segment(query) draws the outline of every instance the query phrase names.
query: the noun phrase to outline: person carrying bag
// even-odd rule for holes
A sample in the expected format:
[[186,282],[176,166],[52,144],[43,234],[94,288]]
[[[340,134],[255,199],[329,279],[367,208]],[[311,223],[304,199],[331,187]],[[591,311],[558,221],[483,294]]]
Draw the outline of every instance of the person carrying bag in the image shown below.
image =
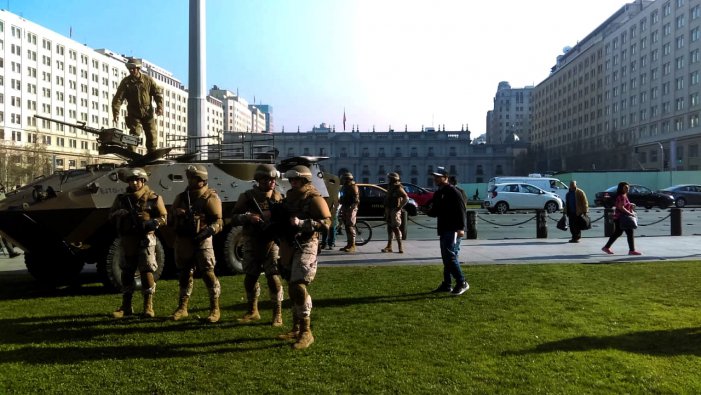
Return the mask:
[[634,237],[634,229],[637,228],[637,217],[634,210],[635,205],[630,202],[627,195],[629,190],[629,184],[626,182],[619,182],[617,189],[617,193],[615,203],[614,220],[615,230],[602,250],[604,252],[608,254],[615,254],[611,249],[612,245],[625,231],[629,248],[629,255],[643,255],[635,250]]

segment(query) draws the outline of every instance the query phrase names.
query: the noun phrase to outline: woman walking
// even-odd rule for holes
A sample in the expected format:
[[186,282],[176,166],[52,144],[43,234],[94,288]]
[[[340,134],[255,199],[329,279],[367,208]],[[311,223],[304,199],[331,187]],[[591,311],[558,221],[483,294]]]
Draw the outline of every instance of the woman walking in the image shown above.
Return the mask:
[[601,250],[608,254],[615,254],[610,248],[619,236],[625,231],[629,248],[629,255],[641,255],[641,253],[635,250],[634,237],[634,228],[638,226],[633,223],[636,216],[634,209],[635,207],[629,200],[627,195],[629,190],[629,184],[626,182],[619,182],[617,189],[617,194],[615,202],[614,220],[615,228],[614,232],[610,237],[607,243]]

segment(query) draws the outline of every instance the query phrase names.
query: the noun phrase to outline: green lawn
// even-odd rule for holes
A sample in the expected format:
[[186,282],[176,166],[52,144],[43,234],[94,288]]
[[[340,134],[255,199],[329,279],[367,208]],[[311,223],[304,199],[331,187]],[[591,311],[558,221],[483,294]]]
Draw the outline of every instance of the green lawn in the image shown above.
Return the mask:
[[[307,350],[295,351],[274,336],[282,331],[269,326],[270,310],[265,293],[261,324],[239,325],[235,319],[244,311],[242,277],[222,277],[224,320],[212,326],[198,322],[193,315],[207,315],[206,291],[200,279],[196,285],[191,319],[174,323],[165,319],[176,306],[177,285],[174,280],[159,281],[155,307],[159,320],[113,320],[108,315],[119,303],[119,295],[104,293],[98,284],[56,291],[40,291],[27,276],[3,274],[0,279],[0,393],[109,393],[113,394],[236,393],[490,393],[701,393],[701,266],[696,262],[655,263],[596,265],[569,264],[464,266],[472,288],[461,297],[428,294],[441,280],[441,266],[363,267],[322,268],[310,290],[314,299],[313,331],[317,341]],[[289,323],[289,311],[285,309],[286,329]]]

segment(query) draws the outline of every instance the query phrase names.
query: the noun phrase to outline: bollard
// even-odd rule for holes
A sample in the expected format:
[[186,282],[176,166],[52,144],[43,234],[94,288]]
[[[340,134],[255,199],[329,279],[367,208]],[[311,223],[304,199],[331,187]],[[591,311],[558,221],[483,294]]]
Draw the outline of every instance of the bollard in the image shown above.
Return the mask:
[[408,217],[408,214],[406,210],[402,209],[401,214],[401,219],[400,230],[402,234],[402,240],[407,240]]
[[545,210],[539,209],[536,212],[536,222],[537,238],[547,238],[548,236],[547,225],[546,221],[547,217]]
[[615,226],[613,218],[614,209],[612,208],[605,208],[604,211],[604,235],[605,237],[609,237],[613,234],[614,230],[614,226]]
[[466,239],[477,239],[476,216],[476,211],[472,210],[467,210],[466,213]]
[[671,236],[682,236],[681,209],[676,207],[671,209]]

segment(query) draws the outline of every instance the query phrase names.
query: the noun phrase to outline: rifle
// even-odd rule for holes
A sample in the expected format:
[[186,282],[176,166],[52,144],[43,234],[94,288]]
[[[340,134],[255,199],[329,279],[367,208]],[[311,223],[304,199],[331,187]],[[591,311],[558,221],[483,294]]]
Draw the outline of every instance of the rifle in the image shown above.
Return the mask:
[[87,126],[85,122],[79,122],[74,124],[38,115],[34,115],[34,117],[48,121],[80,129],[90,133],[98,135],[97,141],[102,144],[111,144],[121,146],[123,147],[136,146],[140,145],[143,140],[139,137],[127,134],[120,130],[115,128],[110,128],[106,129],[104,128],[99,129]]
[[186,237],[192,237],[196,236],[199,230],[198,224],[196,222],[195,216],[192,205],[190,195],[188,190],[183,192],[187,199],[187,208],[185,218],[180,222],[176,229],[179,236]]
[[123,202],[126,201],[128,207],[134,230],[141,233],[142,239],[139,246],[146,248],[147,255],[150,255],[150,251],[147,247],[149,246],[149,241],[146,233],[141,225],[141,221],[135,208],[130,199],[128,195],[122,195]]

